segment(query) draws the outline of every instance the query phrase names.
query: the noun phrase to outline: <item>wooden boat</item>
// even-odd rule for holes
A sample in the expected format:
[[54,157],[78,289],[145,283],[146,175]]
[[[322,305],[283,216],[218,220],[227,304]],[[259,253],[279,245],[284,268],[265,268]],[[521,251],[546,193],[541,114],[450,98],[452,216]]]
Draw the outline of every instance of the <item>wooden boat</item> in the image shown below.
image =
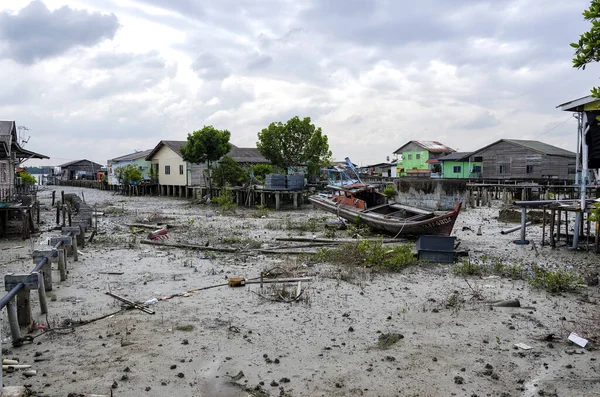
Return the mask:
[[309,197],[309,201],[317,207],[337,215],[349,221],[357,220],[375,230],[398,236],[411,236],[430,235],[449,236],[460,211],[462,203],[458,203],[452,211],[439,215],[432,211],[388,201],[384,195],[377,191],[377,187],[357,183],[352,185],[338,186],[328,186],[333,192],[329,194],[317,194]]
[[389,202],[386,196],[381,193],[376,185],[369,185],[362,183],[358,172],[348,157],[345,157],[345,163],[322,170],[327,173],[329,181],[327,188],[332,192],[328,194],[317,194],[309,197],[309,201],[317,207],[337,215],[342,218],[352,222],[357,220],[375,230],[397,236],[411,236],[430,235],[449,236],[460,211],[462,203],[458,202],[453,211],[437,215],[435,212],[394,202]]

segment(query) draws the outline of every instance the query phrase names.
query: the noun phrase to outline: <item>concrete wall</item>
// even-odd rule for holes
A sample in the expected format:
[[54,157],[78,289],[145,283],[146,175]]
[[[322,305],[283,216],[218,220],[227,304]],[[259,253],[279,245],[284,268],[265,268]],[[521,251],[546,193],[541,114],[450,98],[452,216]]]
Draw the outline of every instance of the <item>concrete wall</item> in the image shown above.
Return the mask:
[[399,195],[394,199],[398,202],[409,205],[435,210],[452,210],[457,202],[463,202],[463,209],[466,205],[468,200],[468,192],[465,180],[460,180],[428,179],[426,180],[409,178],[402,178],[395,181],[396,190]]

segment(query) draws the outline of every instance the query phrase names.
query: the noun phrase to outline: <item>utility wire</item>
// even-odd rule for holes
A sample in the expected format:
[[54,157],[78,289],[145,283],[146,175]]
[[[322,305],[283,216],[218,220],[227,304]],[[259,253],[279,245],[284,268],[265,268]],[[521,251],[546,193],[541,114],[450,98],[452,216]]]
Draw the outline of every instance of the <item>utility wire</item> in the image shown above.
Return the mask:
[[541,134],[535,137],[534,140],[539,138],[540,137],[553,130],[564,124],[568,121],[571,120],[572,116],[569,116],[568,118],[559,124],[547,130]]

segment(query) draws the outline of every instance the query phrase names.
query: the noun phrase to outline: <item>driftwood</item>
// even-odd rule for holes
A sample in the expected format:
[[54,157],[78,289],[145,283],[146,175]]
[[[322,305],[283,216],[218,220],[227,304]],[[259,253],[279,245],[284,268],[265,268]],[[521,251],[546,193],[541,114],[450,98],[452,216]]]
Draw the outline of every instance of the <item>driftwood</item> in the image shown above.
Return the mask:
[[153,230],[158,229],[164,227],[167,229],[171,229],[175,227],[173,225],[169,225],[167,224],[163,225],[136,223],[132,223],[127,226],[129,227],[136,227],[140,228],[153,229]]
[[304,251],[284,250],[262,249],[256,250],[256,251],[263,254],[268,254],[289,255],[294,255],[311,254],[315,254],[318,252],[314,251]]
[[363,239],[365,238],[357,239],[330,239],[320,238],[298,237],[286,237],[284,238],[276,238],[275,241],[288,241],[303,242],[324,243],[335,244],[354,243],[360,241],[366,240],[371,241],[381,241],[385,244],[390,243],[399,243],[406,242],[406,240],[398,239],[385,239],[381,240],[377,239]]
[[155,312],[147,307],[145,305],[136,303],[127,299],[111,293],[112,292],[106,292],[106,294],[118,300],[127,304],[133,308],[137,309],[144,312],[148,314],[155,314]]
[[143,244],[163,246],[179,248],[194,249],[209,251],[226,252],[233,253],[239,250],[232,248],[225,248],[209,247],[201,245],[185,244],[175,243],[171,243],[159,241],[145,240],[141,240],[140,243]]
[[300,277],[298,278],[286,278],[274,279],[270,279],[256,280],[246,280],[245,284],[257,284],[264,283],[295,282],[308,281],[312,281],[312,277]]

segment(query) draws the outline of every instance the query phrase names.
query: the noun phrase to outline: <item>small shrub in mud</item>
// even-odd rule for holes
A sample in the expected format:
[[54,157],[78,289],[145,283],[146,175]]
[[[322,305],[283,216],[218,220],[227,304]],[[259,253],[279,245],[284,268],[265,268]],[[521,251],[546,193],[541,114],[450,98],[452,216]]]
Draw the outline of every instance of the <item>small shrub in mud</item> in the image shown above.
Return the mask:
[[257,211],[254,213],[254,217],[259,218],[266,218],[270,213],[270,211],[267,206],[259,205],[255,207]]
[[303,232],[308,232],[315,233],[319,228],[319,224],[325,220],[321,218],[311,218],[307,220],[299,222],[294,222],[289,219],[286,220],[286,230],[299,230]]
[[353,243],[344,244],[336,248],[326,248],[318,250],[316,255],[317,259],[322,261],[339,264],[344,264],[357,266],[376,267],[388,270],[398,271],[410,265],[416,264],[418,262],[412,252],[410,245],[403,245],[392,247],[385,247],[381,240],[374,241],[366,240],[361,240]]
[[254,249],[259,248],[262,246],[262,242],[259,241],[251,238],[237,237],[225,237],[221,239],[224,244],[243,246],[245,246],[245,248]]
[[348,234],[351,238],[359,238],[369,236],[372,234],[370,228],[361,221],[360,215],[357,215],[348,225],[346,230]]
[[232,192],[230,188],[225,187],[221,189],[221,190],[218,196],[211,199],[212,202],[220,206],[223,212],[235,212],[236,205],[233,200],[233,196]]
[[571,270],[561,268],[554,271],[537,266],[533,266],[528,281],[533,287],[544,289],[552,293],[573,291],[579,288],[583,285],[583,280],[579,274]]
[[452,269],[455,274],[460,275],[481,275],[483,272],[483,267],[477,264],[473,263],[469,260],[464,260],[459,263],[454,265]]
[[396,191],[394,185],[392,184],[388,185],[387,185],[383,191],[383,193],[386,197],[386,198],[390,200],[396,195]]

